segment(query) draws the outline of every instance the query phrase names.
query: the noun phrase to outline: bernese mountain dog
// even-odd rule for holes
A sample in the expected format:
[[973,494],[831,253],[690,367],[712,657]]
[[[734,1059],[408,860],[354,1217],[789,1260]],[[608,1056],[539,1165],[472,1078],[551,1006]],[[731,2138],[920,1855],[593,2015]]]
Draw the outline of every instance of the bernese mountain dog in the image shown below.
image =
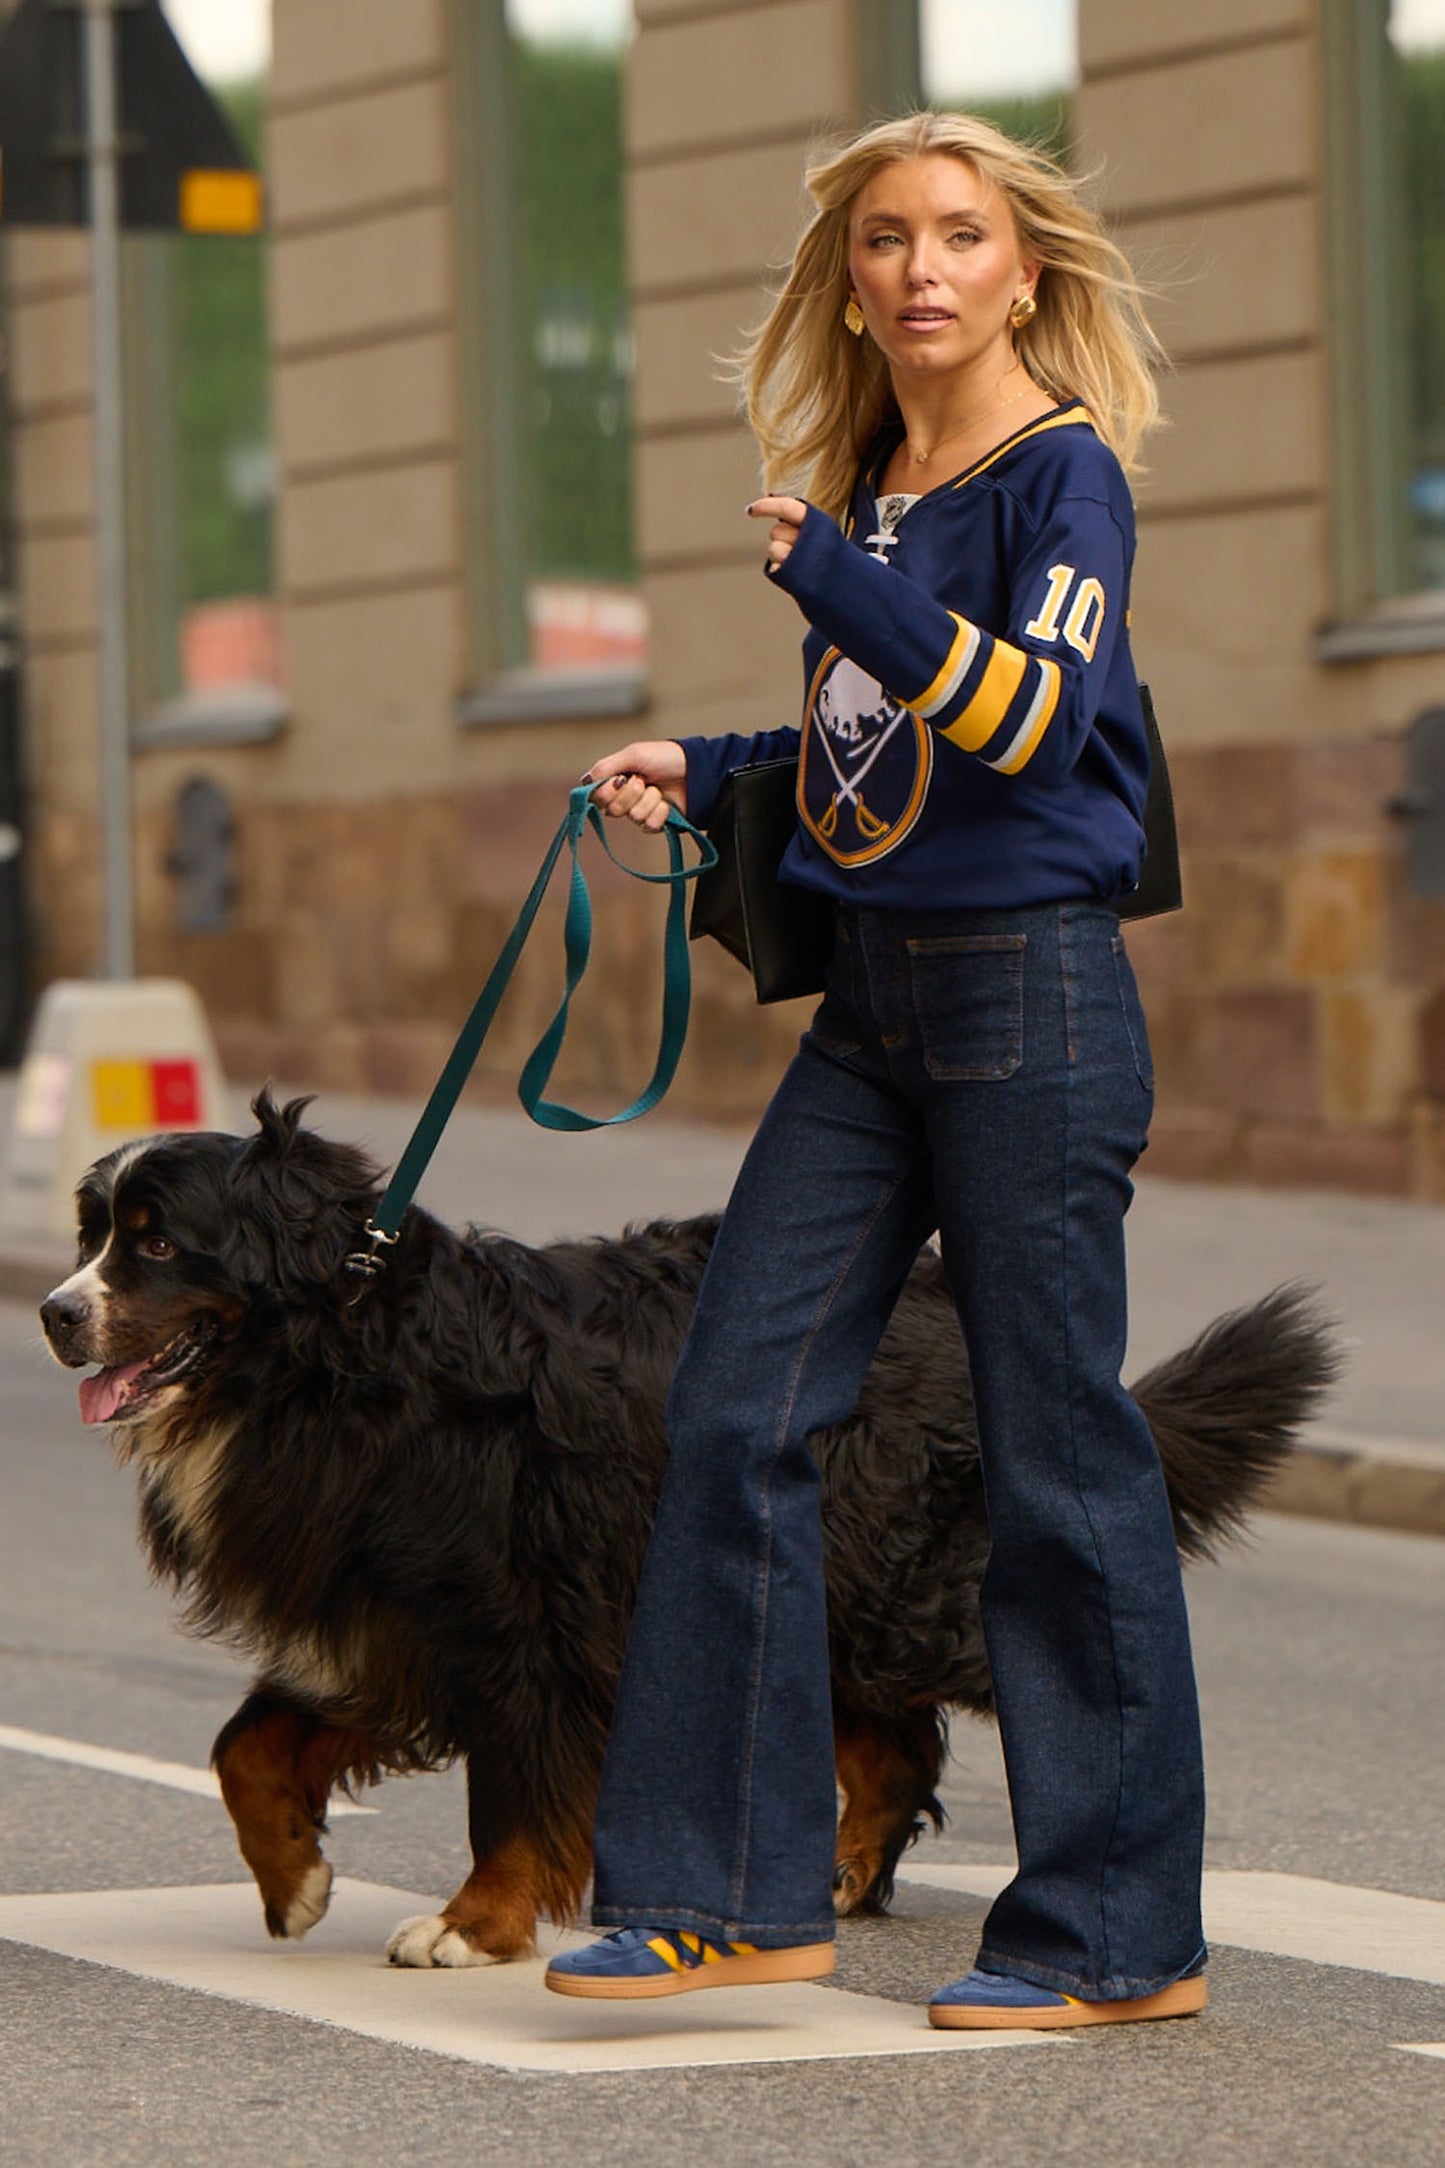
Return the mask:
[[[362,1152],[303,1127],[304,1099],[279,1106],[263,1091],[250,1137],[183,1132],[121,1147],[80,1182],[78,1268],[42,1305],[43,1328],[61,1364],[101,1367],[79,1384],[83,1420],[113,1426],[120,1457],[138,1469],[143,1537],[154,1571],[183,1598],[186,1626],[244,1649],[258,1668],[253,1690],[216,1739],[213,1761],[273,1936],[302,1936],[326,1911],[332,1874],[320,1848],[331,1791],[465,1759],[472,1872],[440,1914],[400,1925],[388,1948],[401,1965],[462,1965],[529,1952],[539,1912],[575,1920],[590,1872],[590,1829],[609,1713],[665,1453],[663,1402],[716,1224],[705,1218],[532,1248],[497,1231],[457,1233],[414,1207],[372,1281],[351,1270],[382,1183]],[[822,1479],[841,1817],[835,1880],[840,1913],[884,1909],[902,1850],[939,1809],[949,1711],[988,1712],[991,1692],[977,1597],[989,1545],[965,1352],[940,1259],[925,1249],[911,1272],[852,1420],[815,1436]],[[1332,1338],[1304,1292],[1287,1288],[1220,1320],[1136,1385],[1164,1461],[1181,1553],[1196,1558],[1236,1528],[1335,1374]]]

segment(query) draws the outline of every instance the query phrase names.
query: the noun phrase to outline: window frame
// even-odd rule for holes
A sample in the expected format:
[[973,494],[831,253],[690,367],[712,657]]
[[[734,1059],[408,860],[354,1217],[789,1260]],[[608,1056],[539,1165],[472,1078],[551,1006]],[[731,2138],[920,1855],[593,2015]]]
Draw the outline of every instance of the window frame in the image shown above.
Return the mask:
[[508,96],[508,39],[505,0],[449,0],[459,379],[462,561],[466,688],[455,705],[456,722],[465,728],[640,714],[651,704],[647,668],[595,664],[555,669],[517,660],[528,652],[525,576],[511,543],[512,507],[520,501],[523,483],[514,415],[519,392],[516,352],[517,290],[511,222],[507,214],[515,169],[514,105]]
[[1332,615],[1314,637],[1314,658],[1326,664],[1445,649],[1445,591],[1410,587],[1401,524],[1393,508],[1406,471],[1408,451],[1398,338],[1391,338],[1402,274],[1398,240],[1389,215],[1395,193],[1397,132],[1389,126],[1389,11],[1352,0],[1322,0],[1324,189],[1326,260]]
[[138,233],[121,236],[122,339],[127,390],[124,427],[130,742],[134,751],[272,743],[289,725],[293,710],[288,688],[251,683],[193,693],[180,689],[177,651],[180,617],[171,324],[173,235]]

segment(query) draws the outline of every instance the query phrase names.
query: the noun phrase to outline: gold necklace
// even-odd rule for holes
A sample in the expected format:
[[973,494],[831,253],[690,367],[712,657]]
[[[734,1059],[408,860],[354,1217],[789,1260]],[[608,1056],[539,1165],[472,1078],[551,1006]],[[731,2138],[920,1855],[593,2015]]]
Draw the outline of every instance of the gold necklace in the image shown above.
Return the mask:
[[928,452],[919,452],[914,449],[911,440],[907,440],[910,454],[916,464],[923,465],[928,463],[944,445],[967,433],[983,421],[1017,403],[1037,388],[1031,378],[1018,393],[973,417],[969,422],[950,432],[936,442]]

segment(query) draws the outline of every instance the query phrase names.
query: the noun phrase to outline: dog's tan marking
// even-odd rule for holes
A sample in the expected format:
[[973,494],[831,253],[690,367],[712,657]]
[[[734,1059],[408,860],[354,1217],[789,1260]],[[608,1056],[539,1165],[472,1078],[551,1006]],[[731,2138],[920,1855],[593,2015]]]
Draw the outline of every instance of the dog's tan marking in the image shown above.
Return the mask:
[[584,1838],[563,1863],[549,1858],[530,1833],[518,1832],[484,1861],[477,1862],[468,1878],[438,1916],[402,1922],[387,1947],[393,1963],[415,1966],[444,1966],[505,1960],[535,1954],[536,1919],[542,1909],[561,1919],[575,1918],[590,1867],[590,1850]]
[[215,1763],[223,1797],[235,1825],[239,1850],[257,1881],[269,1933],[280,1939],[302,1936],[323,1914],[329,1897],[331,1870],[319,1847],[327,1801],[337,1777],[370,1759],[369,1743],[358,1735],[316,1724],[297,1711],[273,1709],[220,1744]]
[[844,1795],[844,1810],[838,1831],[834,1885],[834,1908],[841,1917],[863,1909],[881,1874],[895,1863],[932,1788],[917,1765],[883,1729],[860,1723],[835,1727],[837,1780]]

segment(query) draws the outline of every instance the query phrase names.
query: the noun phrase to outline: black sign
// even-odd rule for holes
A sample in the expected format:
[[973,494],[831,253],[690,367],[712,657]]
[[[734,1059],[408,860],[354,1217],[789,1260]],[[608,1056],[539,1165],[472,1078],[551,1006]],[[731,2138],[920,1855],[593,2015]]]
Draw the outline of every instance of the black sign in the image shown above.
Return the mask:
[[[194,72],[157,0],[116,0],[114,23],[117,81],[120,224],[126,229],[255,233],[264,217],[262,183],[225,114]],[[0,225],[82,227],[89,224],[86,103],[83,82],[84,17],[79,0],[21,0],[0,37]]]

